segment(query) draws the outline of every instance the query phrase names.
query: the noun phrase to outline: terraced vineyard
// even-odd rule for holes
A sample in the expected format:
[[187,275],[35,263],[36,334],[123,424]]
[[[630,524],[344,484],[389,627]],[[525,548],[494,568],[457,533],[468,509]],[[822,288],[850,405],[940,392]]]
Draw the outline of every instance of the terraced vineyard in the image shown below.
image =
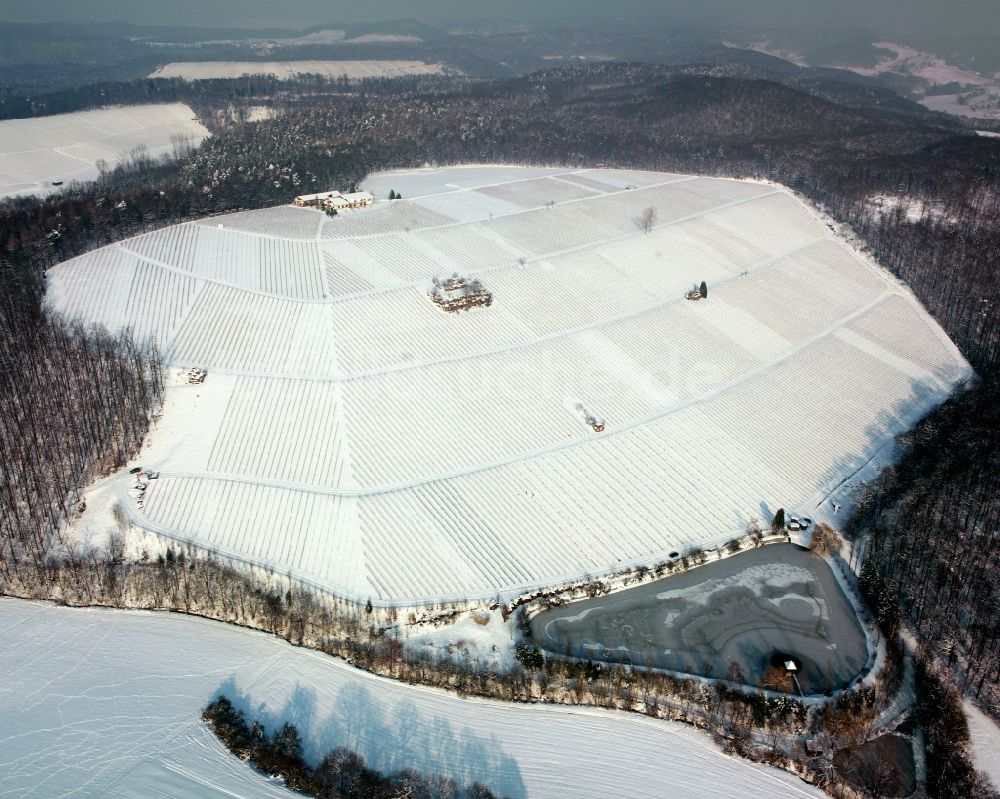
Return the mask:
[[[833,490],[972,372],[955,348],[909,293],[868,265],[786,190],[758,183],[612,170],[519,170],[504,167],[428,170],[371,177],[365,187],[383,198],[392,186],[407,198],[331,218],[315,210],[282,207],[175,226],[82,256],[51,271],[50,299],[71,315],[156,336],[172,367],[208,369],[204,384],[170,386],[164,416],[142,461],[162,474],[146,491],[142,507],[119,490],[125,509],[138,526],[296,575],[352,597],[399,603],[432,598],[486,596],[660,559],[670,552],[727,541],[770,506],[813,514]],[[480,281],[492,295],[491,306],[445,314],[427,298],[434,278],[455,273]],[[689,303],[684,294],[704,279],[709,298]],[[640,217],[655,208],[657,221],[647,234]],[[587,415],[605,424],[599,433],[584,421]]]

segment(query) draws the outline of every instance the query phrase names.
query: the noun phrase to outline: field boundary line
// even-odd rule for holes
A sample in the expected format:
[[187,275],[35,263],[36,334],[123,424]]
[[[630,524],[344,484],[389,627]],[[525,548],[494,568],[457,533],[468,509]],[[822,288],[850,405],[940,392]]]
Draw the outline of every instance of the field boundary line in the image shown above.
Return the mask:
[[[292,379],[306,381],[344,383],[444,364],[477,359],[541,345],[563,338],[629,321],[671,306],[680,304],[684,299],[682,294],[622,314],[525,340],[475,352],[443,357],[431,360],[386,366],[354,373],[330,377],[302,374],[258,372],[224,368],[213,368],[216,373],[244,377],[255,377],[263,379]],[[786,258],[791,257],[831,239],[825,235],[777,256],[755,263],[743,271],[749,274],[763,270]],[[741,279],[745,276],[741,273],[714,282],[712,286],[721,286]],[[201,366],[201,364],[171,361],[170,365],[177,368],[188,368]]]
[[642,427],[721,395],[766,373],[828,338],[840,329],[884,302],[897,292],[888,290],[873,300],[819,333],[800,343],[778,358],[754,369],[727,383],[703,393],[616,426],[609,426],[601,435],[560,442],[545,447],[460,470],[421,478],[396,484],[354,489],[330,488],[286,481],[259,479],[244,475],[196,471],[192,472],[160,471],[160,477],[169,479],[190,478],[264,486],[277,489],[340,497],[359,497],[385,495],[406,491],[433,483],[444,482],[533,460],[550,454],[585,446],[598,444],[602,441]]
[[[216,278],[207,277],[141,253],[128,245],[133,239],[156,235],[161,231],[153,231],[111,245],[154,266],[193,277],[198,280],[221,285],[251,294],[307,304],[316,303],[336,304],[427,285],[433,276],[417,281],[404,281],[388,286],[333,297],[325,296],[313,299],[293,297],[241,286]],[[308,242],[318,243],[321,256],[325,245],[340,241],[366,240],[399,235],[404,231],[394,231],[390,233],[332,239],[321,237],[304,239],[223,228],[223,232],[291,243]],[[524,260],[524,265],[585,251],[645,235],[640,229],[573,247],[547,252]],[[771,189],[763,193],[717,205],[699,212],[664,221],[656,227],[661,228],[670,227],[774,195],[788,193],[778,189]],[[486,220],[475,222],[457,222],[422,228],[410,232],[430,231],[483,224]],[[511,263],[491,265],[468,271],[468,275],[479,275],[514,267]],[[628,191],[629,190],[564,201],[553,207],[596,199]],[[201,220],[180,223],[172,227],[188,226],[213,229]],[[656,188],[694,180],[699,177],[691,177],[681,180],[665,182],[642,188]],[[544,205],[512,214],[504,215],[505,218],[546,210]],[[285,205],[273,208],[295,208],[295,206]],[[315,209],[296,209],[310,212]]]

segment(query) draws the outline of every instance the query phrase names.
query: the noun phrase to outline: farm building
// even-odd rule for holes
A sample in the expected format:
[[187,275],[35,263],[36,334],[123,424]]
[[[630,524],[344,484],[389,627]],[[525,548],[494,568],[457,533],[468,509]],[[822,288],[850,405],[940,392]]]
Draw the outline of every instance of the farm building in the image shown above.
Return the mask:
[[341,195],[341,199],[346,203],[348,208],[353,209],[361,208],[370,206],[374,203],[374,199],[373,195],[366,191],[360,191]]
[[317,194],[301,194],[295,198],[295,204],[300,208],[318,208],[331,198],[340,196],[340,191],[322,191]]
[[299,207],[313,207],[320,208],[328,201],[336,197],[342,196],[340,192],[336,191],[325,192],[301,195],[295,197],[294,204]]
[[363,191],[344,194],[338,191],[331,191],[297,196],[294,200],[294,204],[299,207],[314,207],[329,211],[351,210],[371,206],[374,202],[374,197],[369,192]]

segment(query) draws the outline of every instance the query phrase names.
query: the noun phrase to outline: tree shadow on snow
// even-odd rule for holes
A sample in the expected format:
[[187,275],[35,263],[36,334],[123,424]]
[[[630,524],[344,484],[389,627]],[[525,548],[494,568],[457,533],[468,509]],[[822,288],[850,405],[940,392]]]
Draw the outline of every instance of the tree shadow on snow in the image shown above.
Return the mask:
[[[364,686],[354,681],[330,690],[334,697],[322,703],[315,689],[297,682],[280,708],[257,699],[252,688],[245,692],[238,688],[234,676],[221,684],[215,695],[224,695],[251,720],[261,721],[269,734],[286,722],[294,724],[301,735],[304,757],[313,766],[335,747],[344,746],[362,756],[368,766],[387,774],[404,769],[414,769],[425,774],[448,777],[463,785],[478,781],[508,799],[527,799],[527,794],[517,761],[503,750],[501,742],[494,736],[483,736],[466,727],[456,729],[444,715],[419,709],[410,698],[391,696],[377,698]],[[324,712],[319,711],[320,703],[333,708]]]

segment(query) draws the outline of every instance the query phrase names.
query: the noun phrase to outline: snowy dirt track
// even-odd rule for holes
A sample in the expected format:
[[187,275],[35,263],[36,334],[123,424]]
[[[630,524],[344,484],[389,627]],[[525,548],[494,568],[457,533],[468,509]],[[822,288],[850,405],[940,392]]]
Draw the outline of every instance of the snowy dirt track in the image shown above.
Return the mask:
[[[49,299],[66,315],[155,336],[173,367],[208,369],[206,383],[169,387],[163,416],[139,462],[162,472],[140,507],[116,487],[130,520],[148,531],[281,571],[353,598],[401,604],[435,598],[489,597],[663,559],[667,553],[723,543],[781,506],[817,518],[825,497],[972,373],[956,349],[911,295],[853,252],[810,210],[780,186],[641,171],[457,167],[380,174],[365,183],[379,198],[374,208],[329,218],[317,210],[284,206],[177,225],[86,254],[50,271]],[[456,273],[480,280],[494,299],[489,307],[445,314],[428,299],[432,278]],[[92,514],[78,527],[98,538],[111,522]],[[709,297],[693,303],[683,297],[704,280]],[[650,232],[640,222],[647,207],[657,212]],[[599,433],[585,422],[588,415],[604,424]],[[406,199],[383,200],[394,189]]]
[[287,720],[299,726],[310,760],[337,745],[350,745],[378,769],[413,767],[466,781],[480,780],[512,799],[551,799],[618,796],[633,799],[730,799],[767,799],[823,796],[790,774],[724,756],[707,737],[681,725],[626,714],[550,706],[502,705],[470,700],[373,677],[317,652],[294,648],[273,637],[191,617],[103,610],[75,610],[0,598],[0,629],[5,641],[0,663],[5,678],[0,687],[0,797],[43,799],[78,797],[145,799],[275,798],[293,796],[225,751],[198,718],[202,707],[221,689],[270,729]]

